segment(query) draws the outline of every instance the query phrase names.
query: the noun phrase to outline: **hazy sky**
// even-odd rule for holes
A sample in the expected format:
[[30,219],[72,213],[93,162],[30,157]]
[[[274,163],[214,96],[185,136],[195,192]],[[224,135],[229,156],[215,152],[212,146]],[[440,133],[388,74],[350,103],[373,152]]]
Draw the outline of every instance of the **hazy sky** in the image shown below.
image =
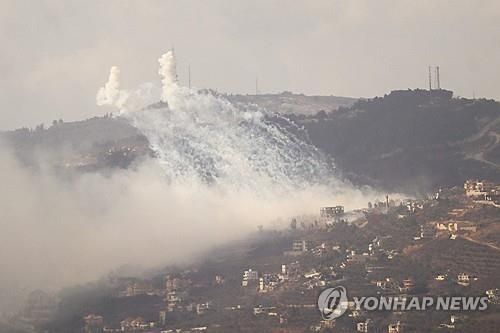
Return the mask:
[[0,129],[7,129],[59,119],[72,120],[87,118],[108,111],[95,107],[95,92],[107,79],[109,69],[113,64],[121,67],[123,87],[133,87],[141,82],[150,81],[159,82],[157,58],[174,44],[177,57],[180,82],[186,82],[188,63],[191,67],[193,86],[207,87],[226,92],[253,93],[257,75],[261,92],[277,92],[288,90],[310,94],[327,94],[370,97],[383,94],[392,89],[426,87],[428,64],[440,64],[442,87],[452,89],[460,96],[482,96],[500,99],[500,1],[318,1],[271,1],[267,0],[235,1],[165,1],[52,1],[0,0]]

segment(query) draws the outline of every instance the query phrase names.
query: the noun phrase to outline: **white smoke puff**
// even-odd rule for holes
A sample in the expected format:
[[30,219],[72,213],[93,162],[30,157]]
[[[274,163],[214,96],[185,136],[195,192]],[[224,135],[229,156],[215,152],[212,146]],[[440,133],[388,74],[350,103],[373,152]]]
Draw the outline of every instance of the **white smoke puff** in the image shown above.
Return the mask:
[[119,79],[120,71],[118,67],[114,66],[111,67],[108,80],[104,87],[101,87],[98,92],[96,98],[97,105],[112,105],[117,98],[119,94],[119,90],[120,84]]
[[176,63],[173,51],[171,50],[161,56],[158,60],[160,67],[158,72],[162,79],[162,95],[161,100],[167,102],[171,92],[171,91],[177,87],[177,82]]
[[110,69],[108,80],[104,87],[101,87],[98,92],[96,98],[96,102],[98,106],[105,105],[112,105],[122,109],[128,98],[128,93],[124,91],[120,90],[120,71],[118,67],[114,66]]

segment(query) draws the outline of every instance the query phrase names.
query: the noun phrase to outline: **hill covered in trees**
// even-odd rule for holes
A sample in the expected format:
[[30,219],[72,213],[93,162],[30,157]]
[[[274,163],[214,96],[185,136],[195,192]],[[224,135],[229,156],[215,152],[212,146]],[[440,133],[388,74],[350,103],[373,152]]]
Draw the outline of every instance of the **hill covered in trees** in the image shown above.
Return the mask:
[[[253,103],[265,108],[272,104],[272,111],[279,111],[306,129],[312,144],[333,158],[340,172],[355,183],[373,185],[390,190],[397,190],[405,192],[426,192],[442,185],[460,185],[467,178],[483,178],[500,182],[500,102],[483,99],[476,100],[452,97],[452,92],[444,90],[403,90],[392,92],[382,97],[355,101],[350,99],[333,101],[339,97],[314,97],[292,94],[247,96],[224,96],[231,101],[239,103]],[[29,162],[37,151],[48,151],[59,152],[64,149],[65,154],[54,153],[53,163],[85,171],[114,167],[128,167],[138,157],[150,153],[147,140],[123,119],[106,116],[70,123],[55,120],[48,128],[24,129],[0,133],[0,138],[9,143],[23,160]],[[301,112],[293,113],[282,105],[286,103],[301,108]]]
[[406,90],[408,91],[394,91],[387,95],[368,100],[359,100],[353,106],[329,112],[320,112],[311,116],[294,115],[294,120],[306,128],[313,144],[334,158],[339,169],[352,178],[363,183],[372,183],[390,189],[397,189],[405,191],[425,191],[440,185],[460,185],[466,178],[483,178],[500,181],[500,104],[492,100],[475,100],[452,97],[451,91]]

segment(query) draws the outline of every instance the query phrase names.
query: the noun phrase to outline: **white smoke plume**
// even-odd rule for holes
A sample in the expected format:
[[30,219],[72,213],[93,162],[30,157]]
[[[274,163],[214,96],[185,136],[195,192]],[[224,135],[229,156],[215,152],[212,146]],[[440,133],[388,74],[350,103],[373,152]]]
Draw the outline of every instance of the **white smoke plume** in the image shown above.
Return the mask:
[[127,107],[127,111],[120,113],[147,137],[151,147],[155,152],[167,179],[174,183],[191,184],[208,184],[228,193],[250,191],[255,194],[272,196],[315,186],[334,186],[337,192],[350,187],[340,181],[334,176],[332,165],[316,148],[307,142],[305,133],[287,119],[254,106],[230,104],[226,99],[207,93],[203,93],[179,85],[177,79],[174,54],[170,50],[159,59],[160,66],[159,71],[162,84],[161,99],[164,103],[149,107],[144,103],[136,103],[140,108]]
[[274,221],[304,214],[317,214],[320,206],[342,204],[348,209],[364,206],[378,196],[376,192],[357,189],[337,178],[328,159],[307,142],[303,132],[287,119],[253,106],[233,105],[223,98],[180,86],[177,82],[173,52],[167,52],[160,60],[161,89],[147,83],[134,91],[120,89],[119,71],[115,66],[111,69],[108,83],[97,94],[97,104],[114,105],[121,110],[120,114],[146,136],[156,156],[131,169],[116,171],[108,177],[96,173],[76,174],[64,180],[49,169],[24,167],[17,159],[0,147],[0,182],[5,190],[0,192],[0,216],[5,223],[0,238],[0,307],[8,291],[62,286],[94,279],[123,264],[159,265],[193,258],[214,245],[242,237],[260,225],[268,226]]
[[174,263],[181,263],[201,257],[205,251],[216,245],[241,238],[263,225],[267,228],[275,221],[282,220],[286,226],[290,216],[318,213],[318,206],[342,202],[353,208],[364,204],[367,199],[361,191],[338,192],[333,198],[322,188],[314,188],[290,193],[283,197],[265,198],[252,191],[241,191],[237,193],[225,193],[216,187],[199,184],[174,184],[166,179],[157,159],[144,161],[135,169],[116,171],[108,177],[97,173],[75,174],[71,177],[62,179],[55,170],[47,167],[49,155],[40,151],[39,169],[25,166],[4,147],[0,146],[0,181],[5,191],[0,191],[0,210],[3,223],[0,238],[0,310],[15,310],[19,296],[35,289],[54,290],[61,287],[94,280],[123,265],[139,265],[143,267],[153,267]]
[[162,101],[167,102],[168,97],[170,94],[171,90],[176,88],[177,84],[177,80],[176,63],[173,51],[172,49],[161,56],[158,60],[160,67],[158,72],[162,79],[162,98],[161,96]]
[[98,106],[105,105],[111,105],[121,109],[126,102],[128,98],[128,93],[124,91],[120,90],[120,71],[118,67],[112,66],[110,70],[108,81],[105,86],[100,88],[97,94],[96,98],[96,102]]
[[[122,105],[121,115],[146,136],[166,179],[170,184],[203,188],[208,186],[227,195],[244,194],[265,197],[271,200],[282,197],[291,193],[314,191],[334,198],[348,196],[357,199],[337,202],[349,208],[356,208],[363,196],[362,192],[337,177],[332,162],[308,142],[306,133],[284,117],[251,105],[234,105],[225,99],[210,93],[201,93],[196,90],[178,85],[175,56],[171,49],[158,59],[161,88],[159,92],[150,84],[128,92],[126,105]],[[119,86],[115,85],[116,90],[120,91]]]

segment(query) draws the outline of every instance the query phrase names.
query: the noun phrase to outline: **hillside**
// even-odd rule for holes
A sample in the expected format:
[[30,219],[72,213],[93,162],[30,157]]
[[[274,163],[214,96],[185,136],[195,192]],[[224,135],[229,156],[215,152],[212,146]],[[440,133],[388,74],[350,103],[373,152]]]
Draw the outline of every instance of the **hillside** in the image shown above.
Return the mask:
[[469,240],[465,238],[458,238],[454,240],[440,238],[430,241],[412,255],[422,261],[430,261],[428,264],[438,271],[443,271],[450,270],[454,272],[466,271],[471,274],[483,276],[485,278],[498,276],[500,272],[500,251],[496,248],[483,244]]
[[302,94],[296,94],[289,92],[284,92],[279,94],[245,95],[231,95],[225,96],[232,102],[237,103],[254,104],[276,113],[287,114],[295,114],[312,115],[320,111],[330,111],[338,109],[340,107],[350,107],[358,100],[354,98],[333,96],[309,96]]
[[[359,184],[368,184],[388,189],[414,193],[425,192],[444,185],[461,185],[466,178],[483,178],[500,182],[500,103],[490,100],[476,100],[453,98],[449,91],[408,90],[404,91],[394,91],[387,95],[368,100],[355,100],[328,96],[308,96],[285,93],[278,95],[225,95],[229,100],[239,103],[251,103],[283,113],[307,130],[311,142],[320,149],[334,158],[339,170],[347,177]],[[25,161],[29,161],[37,150],[60,152],[64,150],[70,153],[53,162],[86,170],[94,170],[106,167],[128,167],[136,157],[149,153],[147,140],[123,119],[106,116],[73,123],[56,122],[48,128],[26,129],[0,133],[0,137],[13,145],[17,154]],[[125,152],[129,147],[134,153]]]
[[425,90],[395,91],[381,98],[358,101],[351,107],[328,113],[321,112],[313,116],[296,116],[295,121],[305,126],[313,143],[318,147],[335,158],[338,167],[348,175],[361,182],[369,182],[392,189],[415,192],[428,190],[438,185],[460,185],[466,178],[484,178],[499,181],[500,174],[500,104],[491,100],[474,100],[451,98],[451,92],[435,91],[431,95]]

